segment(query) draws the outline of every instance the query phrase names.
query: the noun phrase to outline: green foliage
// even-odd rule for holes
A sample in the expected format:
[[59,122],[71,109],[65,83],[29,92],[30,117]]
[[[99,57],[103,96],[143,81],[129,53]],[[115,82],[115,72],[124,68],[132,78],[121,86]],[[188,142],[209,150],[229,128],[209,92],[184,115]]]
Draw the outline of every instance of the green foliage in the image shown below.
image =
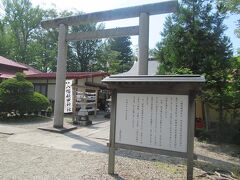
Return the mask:
[[33,84],[30,82],[25,80],[23,75],[18,74],[16,78],[8,79],[3,81],[0,85],[0,89],[2,89],[2,93],[3,92],[1,96],[2,102],[4,105],[5,106],[1,109],[6,112],[10,112],[13,110],[18,110],[22,113],[22,109],[25,108],[24,104],[26,104],[26,103],[33,94]]
[[226,11],[230,11],[231,13],[235,13],[239,14],[240,12],[240,0],[217,0],[218,4],[219,5],[221,6],[222,5],[224,6],[224,10]]
[[[219,8],[220,7],[222,7],[222,9],[221,9],[223,13],[227,13],[228,12],[238,14],[240,14],[240,0],[217,0]],[[238,38],[240,38],[240,20],[239,18],[237,24],[238,28],[235,31],[236,35],[237,33]]]
[[[228,111],[232,103],[233,105],[233,99],[238,97],[234,94],[235,79],[232,77],[233,69],[231,45],[229,39],[224,35],[225,27],[223,23],[225,16],[218,11],[222,9],[219,7],[215,10],[212,5],[212,1],[210,0],[205,1],[201,0],[183,0],[177,13],[168,17],[164,26],[164,30],[162,34],[163,40],[157,44],[157,46],[154,52],[155,57],[159,60],[161,65],[159,69],[159,73],[170,74],[183,74],[187,73],[204,74],[207,81],[202,90],[202,98],[206,103],[213,104],[216,109],[219,113],[219,131],[218,135],[221,135],[220,131],[224,130],[224,112]],[[235,106],[235,108],[240,108],[240,106]]]
[[121,53],[117,56],[117,61],[118,59],[120,66],[121,64],[121,71],[117,71],[119,72],[123,72],[127,71],[132,67],[133,63],[133,53],[131,48],[131,44],[130,37],[128,36],[124,37],[119,37],[110,39],[108,43],[109,43],[110,48],[113,52],[114,51]]
[[186,75],[193,74],[192,70],[188,68],[183,67],[177,68],[172,69],[171,72],[165,71],[167,70],[163,67],[165,66],[159,66],[158,69],[158,73],[164,75],[174,75],[172,74],[177,75]]
[[[98,59],[97,58],[97,54],[98,50],[100,47],[102,40],[97,39],[95,40],[87,40],[72,42],[70,43],[69,52],[69,56],[68,65],[67,67],[68,71],[80,71],[82,72],[93,71],[94,67],[92,66],[97,63]],[[71,30],[74,33],[78,32],[95,31],[99,30],[104,29],[103,23],[98,25],[96,23],[92,23],[90,24],[86,24],[77,26],[73,26]]]
[[[42,10],[39,6],[34,7],[30,0],[2,0],[5,13],[0,19],[0,54],[6,57],[32,66],[44,72],[56,71],[58,34],[57,29],[44,29],[39,25],[42,20],[51,19],[58,17],[65,17],[67,16],[83,14],[82,12],[74,11],[67,11],[59,12],[55,9]],[[67,71],[83,71],[106,70],[106,68],[100,69],[101,65],[100,65],[104,60],[98,57],[103,57],[102,52],[106,50],[105,54],[109,53],[109,56],[116,58],[109,60],[110,67],[108,68],[109,72],[114,73],[126,71],[132,66],[132,57],[131,42],[129,37],[115,38],[111,40],[111,48],[104,48],[102,40],[91,40],[72,42],[68,43],[68,54]],[[104,24],[91,23],[78,26],[69,27],[69,31],[74,33],[78,32],[93,31],[104,29]]]
[[25,79],[23,74],[18,73],[15,78],[4,80],[0,85],[0,106],[1,112],[11,112],[13,111],[22,115],[25,113],[29,112],[38,111],[44,109],[46,109],[49,105],[50,104],[47,98],[39,93],[33,92],[33,84]]
[[12,39],[14,40],[14,46],[12,56],[19,61],[25,63],[29,63],[31,59],[31,56],[27,56],[28,52],[28,45],[34,31],[41,21],[43,16],[43,14],[42,10],[38,7],[33,7],[30,1],[31,0],[3,0],[4,10],[5,8],[5,14],[4,21],[6,22],[7,26],[11,31],[12,35]]
[[162,34],[163,40],[157,44],[154,54],[157,59],[159,59],[162,65],[166,72],[170,72],[176,69],[181,68],[187,68],[191,69],[193,73],[199,74],[203,74],[207,71],[214,71],[220,67],[217,67],[221,65],[220,61],[225,62],[225,60],[231,57],[232,53],[229,49],[231,45],[229,39],[223,35],[225,28],[223,24],[224,16],[223,16],[217,12],[213,14],[212,6],[209,0],[205,3],[201,0],[196,1],[190,0],[192,1],[185,1],[180,5],[178,13],[168,17],[164,25],[164,30]]
[[43,110],[47,110],[47,109],[50,105],[50,103],[48,99],[46,98],[48,97],[46,97],[40,93],[36,92],[34,92],[33,96],[31,100],[30,102],[29,100],[29,107],[30,105],[31,109],[30,108],[27,110],[31,110],[31,112],[39,111]]
[[97,54],[97,58],[98,60],[95,66],[95,70],[97,71],[102,70],[111,74],[116,74],[121,71],[120,61],[118,59],[119,54],[120,56],[120,52],[115,51],[111,50],[111,48],[108,43],[104,43],[98,50]]
[[46,112],[51,113],[53,112],[53,108],[50,106],[48,106],[46,110]]

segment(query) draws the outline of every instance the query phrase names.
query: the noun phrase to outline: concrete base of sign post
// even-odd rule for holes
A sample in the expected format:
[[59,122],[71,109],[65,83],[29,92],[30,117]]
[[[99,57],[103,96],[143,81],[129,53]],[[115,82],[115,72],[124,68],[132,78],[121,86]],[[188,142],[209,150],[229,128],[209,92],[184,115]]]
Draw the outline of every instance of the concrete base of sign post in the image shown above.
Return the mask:
[[77,126],[68,125],[64,125],[64,126],[60,128],[48,127],[39,127],[38,129],[51,132],[57,133],[61,133],[62,134],[73,130],[77,129]]

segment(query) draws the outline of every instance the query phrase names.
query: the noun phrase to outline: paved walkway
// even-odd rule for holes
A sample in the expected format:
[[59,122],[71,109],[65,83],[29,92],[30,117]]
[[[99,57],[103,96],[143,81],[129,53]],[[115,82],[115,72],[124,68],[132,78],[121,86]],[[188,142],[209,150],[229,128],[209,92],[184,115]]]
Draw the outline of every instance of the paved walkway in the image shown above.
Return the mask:
[[[23,143],[26,144],[37,146],[53,148],[55,149],[68,150],[87,152],[98,152],[105,153],[108,151],[107,144],[109,135],[109,131],[110,121],[103,121],[97,122],[95,121],[93,125],[88,127],[80,127],[77,129],[67,133],[62,134],[49,132],[37,129],[38,128],[23,128],[10,125],[0,125],[0,133],[5,134],[12,135],[8,139],[9,142]],[[45,126],[49,126],[52,122],[45,124]]]

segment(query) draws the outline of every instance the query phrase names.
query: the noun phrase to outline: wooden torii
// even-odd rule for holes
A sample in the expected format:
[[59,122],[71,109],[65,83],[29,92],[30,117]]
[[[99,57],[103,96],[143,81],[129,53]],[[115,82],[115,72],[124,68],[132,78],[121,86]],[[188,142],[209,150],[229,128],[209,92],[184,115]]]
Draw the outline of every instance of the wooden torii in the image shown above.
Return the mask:
[[[177,9],[178,4],[177,0],[170,0],[170,1],[131,7],[104,11],[62,18],[58,18],[50,20],[42,21],[41,24],[43,28],[58,28],[59,33],[58,38],[58,45],[57,68],[56,78],[55,97],[54,121],[53,128],[63,128],[64,106],[64,101],[66,73],[67,47],[67,41],[77,41],[95,39],[126,36],[139,35],[139,62],[138,75],[148,75],[148,62],[149,40],[149,16],[154,15],[175,12]],[[135,18],[139,16],[139,26],[124,27],[120,28],[109,29],[87,32],[81,32],[68,34],[68,26],[71,26],[95,22],[99,22],[115,20],[131,18]]]

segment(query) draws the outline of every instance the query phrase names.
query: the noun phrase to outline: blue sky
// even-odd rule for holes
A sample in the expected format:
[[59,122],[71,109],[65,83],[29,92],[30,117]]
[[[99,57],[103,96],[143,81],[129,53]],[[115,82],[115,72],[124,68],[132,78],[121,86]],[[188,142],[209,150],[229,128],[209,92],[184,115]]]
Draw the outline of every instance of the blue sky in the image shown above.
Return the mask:
[[[50,7],[54,7],[53,3],[57,9],[62,10],[76,10],[86,12],[86,13],[106,10],[120,8],[124,7],[140,5],[144,4],[155,3],[165,1],[163,0],[130,0],[132,1],[126,0],[100,0],[102,1],[96,0],[60,0],[62,1],[56,0],[48,0],[47,2],[43,0],[32,0],[34,5],[39,5],[46,8]],[[150,16],[150,37],[149,47],[154,48],[157,42],[161,40],[160,32],[162,31],[165,18],[166,18],[167,14],[162,15]],[[236,54],[238,48],[240,48],[240,39],[238,39],[234,33],[234,31],[236,28],[237,15],[231,15],[224,21],[227,27],[226,34],[230,39],[233,45],[234,53]],[[138,21],[137,17],[132,19],[122,20],[119,21],[105,22],[106,28],[120,27],[138,25]],[[138,37],[135,36],[131,37],[134,51],[137,47],[138,41]]]
[[[39,5],[43,8],[55,7],[60,10],[74,10],[86,12],[86,13],[106,10],[119,8],[139,5],[153,3],[161,2],[167,0],[109,0],[66,0],[30,0],[35,5]],[[150,16],[150,37],[149,47],[154,48],[157,42],[161,40],[160,32],[162,32],[164,21],[167,15],[168,14],[162,15]],[[236,54],[238,48],[240,48],[240,41],[234,33],[234,31],[236,28],[236,23],[238,18],[237,15],[229,15],[225,22],[227,29],[225,34],[229,37],[233,45],[234,53]],[[130,26],[138,25],[138,18],[116,21],[105,22],[106,28],[110,28]],[[131,37],[134,51],[137,47],[138,41],[138,36]]]

